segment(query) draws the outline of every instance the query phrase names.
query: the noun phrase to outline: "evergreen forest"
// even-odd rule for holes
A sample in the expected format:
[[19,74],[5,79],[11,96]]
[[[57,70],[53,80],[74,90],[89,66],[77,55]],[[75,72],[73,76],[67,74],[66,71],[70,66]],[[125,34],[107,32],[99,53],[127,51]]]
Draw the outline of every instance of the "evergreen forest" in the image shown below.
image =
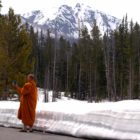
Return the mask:
[[[43,31],[35,31],[34,28],[27,23],[23,24],[19,15],[15,14],[13,9],[11,7],[6,15],[0,14],[0,94],[12,93],[13,92],[11,84],[13,80],[16,80],[21,87],[26,80],[27,74],[34,73],[38,87],[43,88],[45,92],[52,90],[53,92],[53,100],[59,96],[59,92],[65,92],[65,95],[80,100],[87,100],[88,102],[105,100],[116,101],[126,99],[136,99],[140,98],[140,25],[132,21],[128,21],[127,15],[123,18],[121,23],[118,28],[112,31],[105,32],[104,35],[101,35],[99,28],[94,20],[92,30],[88,31],[87,27],[83,25],[79,30],[79,38],[74,40],[69,39],[58,35],[56,30],[55,37],[52,37],[49,29],[46,29],[48,34],[43,34]],[[2,8],[2,4],[0,1],[0,9]]]

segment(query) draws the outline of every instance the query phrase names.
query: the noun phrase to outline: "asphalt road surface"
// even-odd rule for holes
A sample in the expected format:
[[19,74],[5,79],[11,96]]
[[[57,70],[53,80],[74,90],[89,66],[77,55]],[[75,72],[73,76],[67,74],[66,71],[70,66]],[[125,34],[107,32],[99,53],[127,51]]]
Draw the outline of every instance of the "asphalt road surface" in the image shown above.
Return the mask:
[[57,135],[50,133],[46,133],[35,131],[32,133],[26,132],[28,133],[23,132],[19,132],[20,129],[10,128],[0,127],[0,140],[85,140],[81,138],[77,138],[68,136],[61,135]]

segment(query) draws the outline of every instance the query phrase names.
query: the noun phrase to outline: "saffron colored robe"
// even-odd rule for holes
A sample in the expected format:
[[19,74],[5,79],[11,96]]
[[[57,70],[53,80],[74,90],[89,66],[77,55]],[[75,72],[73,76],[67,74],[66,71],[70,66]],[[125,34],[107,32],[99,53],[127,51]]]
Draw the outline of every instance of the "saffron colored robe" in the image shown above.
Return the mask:
[[22,123],[27,126],[31,126],[32,127],[34,123],[36,114],[37,97],[37,89],[36,84],[34,80],[31,81],[26,83],[25,84],[22,88],[19,88],[17,89],[20,95],[21,95],[20,102],[20,106],[18,112],[18,119],[22,120]]

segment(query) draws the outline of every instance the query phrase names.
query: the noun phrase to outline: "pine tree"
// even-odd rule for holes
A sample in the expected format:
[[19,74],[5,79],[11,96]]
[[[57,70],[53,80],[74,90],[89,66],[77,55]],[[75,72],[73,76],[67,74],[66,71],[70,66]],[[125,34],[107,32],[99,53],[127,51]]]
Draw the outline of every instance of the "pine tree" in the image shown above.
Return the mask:
[[133,25],[133,21],[131,21],[130,26],[129,45],[128,51],[129,65],[129,83],[128,98],[131,99],[132,99],[134,86],[133,80],[134,82],[134,48],[135,50],[134,46],[134,42],[133,44],[134,38],[134,30],[132,29],[134,29]]
[[44,75],[45,79],[44,77],[44,82],[45,96],[45,101],[48,101],[48,97],[45,95],[48,95],[47,91],[51,89],[52,85],[52,65],[53,67],[52,60],[52,47],[53,49],[52,39],[50,35],[50,31],[48,29],[47,34],[47,36],[44,53],[44,69],[45,67]]
[[109,32],[105,33],[104,37],[103,38],[103,44],[104,56],[105,60],[104,58],[105,66],[106,77],[107,91],[109,100],[116,100],[116,55],[115,36],[116,33],[115,32],[107,33]]
[[78,56],[79,52],[79,48],[77,44],[78,43],[73,43],[72,47],[71,48],[71,59],[69,61],[69,89],[71,93],[71,97],[74,98],[76,98],[76,94],[74,93],[78,93],[78,73],[79,75],[78,70],[79,58]]
[[8,15],[2,17],[2,25],[0,25],[1,30],[0,31],[0,40],[2,40],[0,47],[0,48],[2,51],[0,53],[3,53],[3,56],[5,60],[3,64],[4,65],[3,68],[5,70],[1,70],[1,74],[3,75],[4,84],[4,88],[6,92],[9,88],[9,85],[13,79],[17,80],[21,85],[24,82],[25,76],[25,75],[31,72],[33,72],[34,59],[35,58],[31,57],[32,48],[32,44],[30,40],[29,36],[26,31],[24,27],[24,26],[21,25],[21,22],[20,17],[14,14],[14,10],[13,9],[9,9]]
[[89,66],[90,56],[90,49],[91,45],[90,43],[91,41],[90,36],[88,32],[88,30],[86,26],[83,26],[81,30],[81,38],[79,40],[79,56],[78,54],[79,60],[79,71],[78,86],[79,90],[78,88],[78,99],[82,99],[82,100],[86,98],[87,98],[88,87],[89,81],[88,83],[89,79],[88,81],[89,78],[88,75],[89,77],[88,73],[89,74],[87,70]]
[[93,74],[92,76],[94,77],[93,82],[93,86],[92,84],[93,88],[93,95],[92,95],[95,101],[97,100],[98,96],[97,94],[99,90],[99,76],[98,65],[99,67],[98,63],[99,57],[100,54],[99,54],[101,50],[101,43],[102,45],[101,40],[101,36],[100,31],[96,23],[96,21],[95,19],[93,26],[93,28],[91,32],[92,40],[92,59],[93,65],[92,63],[93,67],[92,65],[93,70]]
[[140,46],[139,48],[140,44],[140,25],[137,23],[136,23],[133,28],[133,42],[134,48],[133,55],[134,63],[133,61],[134,69],[134,79],[133,77],[134,81],[133,79],[134,87],[133,85],[134,89],[133,96],[134,99],[138,99],[140,96],[139,97],[140,89],[140,58],[139,60],[140,56]]
[[35,33],[34,30],[35,29],[31,26],[30,28],[29,26],[26,22],[25,27],[27,32],[29,32],[30,39],[32,43],[32,47],[33,45],[32,50],[32,56],[35,60],[34,65],[34,73],[37,83],[39,83],[40,79],[39,62],[40,56],[40,51],[39,44],[38,39],[39,41],[38,37],[39,39],[38,34],[38,32]]

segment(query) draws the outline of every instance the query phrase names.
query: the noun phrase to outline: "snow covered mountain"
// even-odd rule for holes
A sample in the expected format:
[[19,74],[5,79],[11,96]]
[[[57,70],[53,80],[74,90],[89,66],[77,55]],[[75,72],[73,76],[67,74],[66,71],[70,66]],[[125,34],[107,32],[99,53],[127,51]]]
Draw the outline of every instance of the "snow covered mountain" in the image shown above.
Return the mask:
[[89,31],[92,29],[94,20],[96,19],[97,25],[99,26],[101,33],[102,34],[108,30],[110,31],[110,30],[114,29],[120,24],[121,20],[114,17],[106,14],[83,4],[77,3],[76,6],[72,7],[67,5],[63,5],[61,6],[57,9],[53,9],[51,12],[46,10],[46,11],[37,10],[29,13],[23,14],[22,17],[24,22],[27,22],[35,28],[36,30],[40,31],[42,30],[45,34],[48,29],[50,30],[53,35],[55,31],[56,29],[58,33],[58,34],[67,37],[78,37],[78,32],[80,27],[81,28],[85,24]]

